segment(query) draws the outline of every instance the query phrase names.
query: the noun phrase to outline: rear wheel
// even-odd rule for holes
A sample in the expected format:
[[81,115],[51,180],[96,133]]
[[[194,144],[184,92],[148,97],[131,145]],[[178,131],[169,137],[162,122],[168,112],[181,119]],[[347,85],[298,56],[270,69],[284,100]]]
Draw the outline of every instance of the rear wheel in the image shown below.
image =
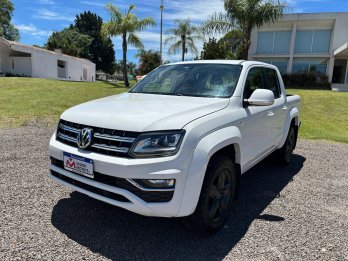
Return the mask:
[[206,173],[198,204],[194,213],[186,219],[187,223],[193,228],[202,233],[214,233],[225,224],[226,220],[231,209],[236,189],[236,171],[233,162],[228,158],[224,156],[214,156],[209,163]]
[[291,126],[286,140],[282,148],[277,151],[277,157],[280,163],[286,165],[288,165],[291,161],[293,154],[293,152],[296,146],[297,134],[297,132],[294,126]]

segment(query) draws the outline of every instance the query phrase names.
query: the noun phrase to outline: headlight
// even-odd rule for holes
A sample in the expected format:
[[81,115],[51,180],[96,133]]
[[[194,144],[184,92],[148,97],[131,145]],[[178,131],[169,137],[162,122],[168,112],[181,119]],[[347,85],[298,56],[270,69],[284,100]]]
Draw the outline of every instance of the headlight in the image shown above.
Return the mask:
[[135,157],[159,157],[170,156],[176,154],[179,149],[182,140],[184,135],[184,130],[177,130],[179,131],[157,132],[141,134],[137,139],[131,149],[130,154]]

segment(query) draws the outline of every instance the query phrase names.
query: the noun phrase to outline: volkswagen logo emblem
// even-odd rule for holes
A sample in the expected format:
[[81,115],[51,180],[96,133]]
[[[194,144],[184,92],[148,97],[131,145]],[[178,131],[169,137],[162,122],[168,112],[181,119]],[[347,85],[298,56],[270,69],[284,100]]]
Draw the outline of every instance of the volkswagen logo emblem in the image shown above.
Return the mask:
[[79,148],[84,149],[91,145],[93,137],[93,130],[89,128],[85,128],[81,130],[80,130],[77,136],[77,144]]

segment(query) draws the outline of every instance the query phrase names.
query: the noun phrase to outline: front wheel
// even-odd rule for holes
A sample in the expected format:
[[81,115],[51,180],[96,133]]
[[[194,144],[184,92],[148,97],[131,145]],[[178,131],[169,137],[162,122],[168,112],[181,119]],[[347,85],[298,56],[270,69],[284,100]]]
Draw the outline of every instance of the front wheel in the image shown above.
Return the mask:
[[224,156],[214,156],[210,161],[208,166],[203,184],[199,201],[195,211],[192,215],[186,218],[187,223],[198,232],[211,234],[216,232],[225,224],[233,202],[236,189],[236,171],[233,162],[228,158]]

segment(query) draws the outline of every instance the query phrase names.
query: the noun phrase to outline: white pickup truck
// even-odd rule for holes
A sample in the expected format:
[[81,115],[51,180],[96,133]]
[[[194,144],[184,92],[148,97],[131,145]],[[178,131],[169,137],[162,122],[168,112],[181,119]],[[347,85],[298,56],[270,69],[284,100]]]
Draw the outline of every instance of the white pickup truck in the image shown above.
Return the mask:
[[160,66],[135,85],[129,92],[88,102],[69,109],[62,114],[56,130],[50,141],[49,149],[51,158],[50,177],[63,185],[97,199],[142,215],[166,217],[185,217],[196,228],[209,233],[215,232],[223,225],[238,194],[242,174],[272,153],[276,154],[275,163],[289,163],[296,145],[298,129],[300,125],[300,96],[286,96],[284,85],[277,67],[265,63],[249,61],[193,61]]

